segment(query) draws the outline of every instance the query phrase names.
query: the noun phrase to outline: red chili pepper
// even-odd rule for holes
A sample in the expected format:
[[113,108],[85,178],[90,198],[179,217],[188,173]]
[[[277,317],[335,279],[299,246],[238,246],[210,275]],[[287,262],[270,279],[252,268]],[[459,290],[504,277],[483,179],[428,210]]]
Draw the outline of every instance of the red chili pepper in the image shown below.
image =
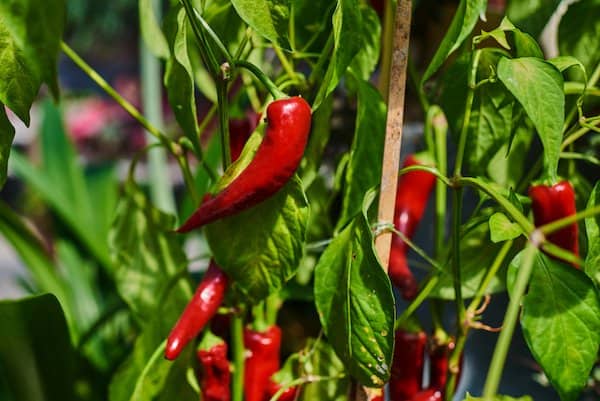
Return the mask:
[[231,397],[230,392],[230,384],[231,374],[227,357],[227,345],[224,341],[211,346],[207,349],[199,349],[197,352],[197,358],[200,364],[201,372],[199,378],[203,401],[229,401]]
[[207,323],[216,313],[223,300],[228,284],[228,278],[212,259],[210,264],[202,280],[199,284],[195,293],[172,330],[168,337],[166,346],[165,357],[170,360],[175,359],[180,353],[190,340],[196,337]]
[[426,390],[419,392],[413,396],[411,400],[409,401],[440,401],[444,398],[441,392],[434,389],[426,389]]
[[408,401],[422,389],[422,381],[424,362],[424,354],[427,341],[427,336],[424,331],[415,332],[411,332],[400,329],[395,332],[395,340],[394,353],[389,384],[390,398],[391,401]]
[[232,162],[236,161],[240,155],[246,142],[257,126],[260,120],[260,115],[252,110],[247,112],[245,118],[240,118],[230,119],[229,123],[230,143],[230,153]]
[[[536,185],[529,188],[529,195],[532,201],[532,208],[534,216],[535,227],[543,225],[562,218],[576,214],[575,194],[572,185],[567,181],[562,181],[551,186],[541,185]],[[554,244],[571,252],[579,257],[578,236],[578,223],[574,223],[549,235],[548,240]]]
[[247,353],[244,370],[244,389],[245,401],[263,401],[267,393],[267,387],[273,374],[277,372],[280,368],[279,354],[281,342],[281,331],[278,326],[272,325],[265,331],[256,331],[249,328],[244,328],[244,343]]
[[[430,378],[429,389],[439,391],[443,397],[448,376],[449,358],[455,347],[455,343],[453,339],[451,339],[441,344],[433,344],[429,351],[430,365]],[[459,365],[460,365],[456,383],[457,386],[460,379],[460,373],[462,370],[462,365],[463,359],[461,354]]]
[[[411,171],[399,177],[395,205],[394,225],[396,229],[410,239],[414,236],[418,224],[422,218],[430,195],[434,187],[436,179],[435,175],[424,171]],[[393,283],[400,291],[403,298],[409,300],[414,299],[418,292],[418,284],[408,266],[406,254],[408,250],[408,246],[399,236],[395,235],[392,240],[388,272]],[[416,159],[413,154],[405,160],[403,167],[418,165],[425,165]]]
[[248,165],[229,185],[219,192],[206,198],[192,215],[177,231],[181,233],[197,228],[221,218],[232,215],[256,205],[276,193],[293,175],[301,161],[310,131],[311,121],[311,109],[307,102],[299,96],[272,102],[267,108],[267,126],[264,138],[259,146],[253,159]]

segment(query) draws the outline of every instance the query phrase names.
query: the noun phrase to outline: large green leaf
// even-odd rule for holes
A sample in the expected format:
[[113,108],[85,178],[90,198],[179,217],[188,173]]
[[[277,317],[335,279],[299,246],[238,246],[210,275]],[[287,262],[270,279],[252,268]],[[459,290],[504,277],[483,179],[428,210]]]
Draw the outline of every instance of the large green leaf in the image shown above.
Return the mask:
[[316,306],[325,332],[331,344],[351,375],[364,385],[375,387],[382,387],[389,380],[392,355],[395,314],[394,299],[389,279],[376,256],[373,244],[373,237],[366,214],[375,194],[373,190],[365,196],[362,212],[335,237],[322,255],[315,269],[315,282],[314,286]]
[[[600,218],[597,214],[596,216],[585,218],[585,225],[588,243],[588,250],[584,265],[584,271],[594,280],[596,284],[600,286]],[[597,182],[593,190],[592,191],[587,204],[587,208],[589,208],[600,205],[600,182]]]
[[293,14],[295,30],[295,43],[291,44],[297,49],[308,52],[321,52],[324,47],[332,28],[332,16],[338,0],[324,0],[316,1],[292,0]]
[[379,92],[368,82],[358,79],[356,83],[358,91],[358,105],[354,138],[350,153],[350,160],[345,171],[344,191],[340,216],[338,220],[337,230],[361,211],[363,197],[369,189],[379,185],[381,176],[383,149],[385,134],[385,128],[387,108]]
[[139,0],[138,3],[140,30],[145,44],[154,55],[161,58],[166,59],[170,55],[169,47],[161,29],[159,21],[157,19],[156,13],[153,8],[153,4],[161,4],[158,2],[153,2],[150,0]]
[[[536,254],[535,264],[527,293],[523,300],[523,308],[521,322],[525,339],[533,355],[540,365],[563,401],[574,401],[586,385],[588,376],[596,360],[600,343],[600,302],[597,291],[591,280],[582,271],[556,261],[540,252]],[[511,263],[511,270],[517,270],[520,264],[521,252]]]
[[563,93],[563,79],[561,74],[552,64],[537,58],[526,57],[513,59],[502,58],[498,64],[498,77],[519,102],[533,123],[541,139],[544,149],[544,168],[545,178],[555,182],[557,178],[557,172],[564,118],[565,99]]
[[[292,178],[285,186],[269,199],[243,212],[220,220],[208,225],[205,232],[216,262],[227,273],[231,280],[231,289],[240,300],[252,304],[264,298],[271,293],[280,289],[295,273],[301,260],[308,216],[308,205],[299,178]],[[243,153],[239,160],[244,158]]]
[[361,4],[362,21],[363,21],[362,27],[363,45],[361,49],[355,57],[349,68],[353,71],[356,76],[363,80],[368,81],[378,64],[381,44],[381,25],[379,17],[372,7]]
[[180,305],[184,305],[191,296],[191,289],[185,280],[172,281],[187,269],[187,260],[177,236],[172,230],[175,224],[175,217],[162,212],[151,204],[147,198],[135,184],[127,183],[124,196],[117,209],[115,220],[109,238],[113,261],[115,266],[115,280],[120,294],[130,307],[135,317],[142,323],[149,320],[160,308],[163,316],[173,317],[178,315],[181,310]]
[[468,392],[464,401],[533,401],[533,399],[529,396],[522,396],[517,398],[509,396],[503,395],[496,395],[492,398],[491,399],[487,399],[480,397],[473,397]]
[[288,35],[289,11],[289,0],[232,0],[232,3],[240,17],[251,27],[262,36],[281,47],[289,49]]
[[18,115],[25,124],[29,125],[29,110],[42,82],[47,82],[56,97],[58,96],[57,65],[60,42],[64,26],[65,14],[65,0],[5,0],[0,3],[0,102],[5,104]]
[[335,88],[343,75],[356,55],[363,46],[363,35],[361,29],[363,22],[359,4],[357,0],[339,0],[332,19],[333,25],[333,53],[327,63],[328,66],[315,100],[313,103],[313,109],[316,110],[324,100]]
[[548,21],[562,0],[530,0],[526,1],[518,0],[510,0],[506,11],[509,18],[518,26],[533,36],[538,37],[548,22]]
[[167,38],[171,52],[171,56],[167,59],[164,80],[167,91],[168,99],[176,119],[186,136],[195,146],[199,147],[198,121],[196,101],[195,102],[194,74],[188,51],[188,21],[185,10],[181,8],[175,8],[167,17],[165,27]]
[[11,301],[0,301],[0,319],[2,326],[0,333],[0,356],[1,374],[5,375],[9,393],[14,401],[74,401],[75,365],[75,352],[70,342],[67,326],[60,305],[55,297],[49,294],[45,294],[34,297]]
[[564,56],[568,55],[574,57],[583,63],[587,71],[593,71],[596,66],[600,63],[600,48],[598,44],[600,40],[600,20],[598,16],[600,13],[600,0],[587,0],[571,3],[567,11],[560,21],[558,36],[558,42],[560,54]]
[[461,0],[459,5],[446,34],[429,65],[423,75],[421,82],[422,85],[435,73],[448,57],[451,54],[458,49],[471,33],[480,16],[484,15],[487,5],[487,0]]
[[7,169],[9,156],[11,147],[15,132],[13,127],[7,117],[4,106],[0,101],[0,190],[6,182],[7,176]]

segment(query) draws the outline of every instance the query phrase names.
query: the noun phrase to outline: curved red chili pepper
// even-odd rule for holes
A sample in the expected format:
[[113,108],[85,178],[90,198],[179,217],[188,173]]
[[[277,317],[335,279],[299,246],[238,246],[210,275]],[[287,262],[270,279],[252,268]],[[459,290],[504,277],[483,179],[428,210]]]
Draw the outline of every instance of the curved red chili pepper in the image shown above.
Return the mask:
[[301,161],[310,131],[311,121],[311,109],[307,102],[299,96],[272,102],[267,108],[267,126],[264,138],[259,146],[253,159],[248,165],[229,185],[219,192],[206,198],[192,215],[177,231],[181,233],[197,228],[221,218],[232,215],[256,205],[276,193],[293,175]]
[[224,272],[211,260],[209,267],[190,301],[187,305],[179,319],[168,336],[165,353],[165,357],[170,360],[175,359],[187,344],[191,340],[197,336],[206,324],[216,313],[224,298],[228,284],[228,279]]
[[279,327],[274,325],[269,327],[266,331],[256,331],[249,328],[244,328],[244,343],[247,353],[244,370],[244,389],[245,401],[263,401],[267,393],[267,387],[271,379],[271,376],[280,369],[279,353],[281,344],[281,331]]
[[230,401],[231,397],[230,392],[230,384],[231,374],[227,357],[227,344],[223,342],[213,346],[206,350],[201,349],[197,351],[197,358],[200,364],[201,370],[199,378],[203,401]]
[[[529,195],[532,201],[532,209],[534,216],[535,227],[543,225],[562,218],[576,214],[575,194],[572,185],[567,181],[562,181],[551,186],[541,185],[536,185],[529,188]],[[574,223],[547,236],[548,240],[554,244],[571,252],[579,257],[578,236],[578,223]]]
[[400,329],[395,332],[395,340],[394,353],[389,384],[390,401],[408,401],[422,389],[422,381],[424,362],[424,354],[427,341],[427,336],[424,331],[414,332],[410,332]]
[[[434,187],[436,176],[426,171],[411,171],[399,177],[398,181],[395,205],[394,224],[396,229],[411,240],[423,215],[430,195]],[[392,240],[388,272],[392,282],[400,291],[403,298],[409,300],[414,299],[418,292],[418,285],[408,265],[406,255],[408,248],[406,244],[399,236],[395,235]],[[413,155],[409,155],[405,161],[403,167],[418,165],[425,165],[416,159]]]
[[[433,344],[429,351],[430,365],[430,380],[428,388],[434,390],[439,391],[443,397],[448,375],[449,359],[455,347],[455,343],[453,339],[450,339],[442,344]],[[463,357],[461,353],[459,364],[459,371],[457,375],[456,385],[457,387],[460,380],[460,375],[462,371]]]

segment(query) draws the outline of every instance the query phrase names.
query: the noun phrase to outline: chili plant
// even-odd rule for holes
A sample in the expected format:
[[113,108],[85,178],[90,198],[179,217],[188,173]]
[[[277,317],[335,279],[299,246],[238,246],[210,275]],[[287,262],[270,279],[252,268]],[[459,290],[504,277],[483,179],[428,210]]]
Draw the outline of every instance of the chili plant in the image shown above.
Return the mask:
[[[600,390],[591,369],[597,364],[600,339],[600,218],[598,81],[600,77],[600,2],[577,1],[561,12],[558,1],[539,2],[459,0],[447,29],[429,58],[418,35],[408,35],[423,14],[442,9],[435,2],[336,0],[318,1],[288,0],[139,0],[144,102],[142,112],[115,89],[65,41],[65,0],[4,0],[0,5],[0,104],[0,183],[5,184],[9,169],[33,191],[50,213],[30,225],[17,210],[0,203],[0,230],[30,270],[32,297],[0,303],[0,396],[8,400],[160,400],[164,399],[249,400],[528,400],[529,388],[510,389],[500,384],[515,329],[519,326],[534,363],[562,401],[572,401]],[[129,160],[129,169],[118,181],[111,168],[96,176],[80,163],[61,125],[58,57],[73,63],[146,130],[152,140]],[[11,146],[15,130],[6,109],[28,126],[32,106],[48,92],[60,106],[44,100],[40,167]],[[472,386],[464,358],[477,347],[469,335],[476,329],[499,334],[482,389]],[[424,132],[418,151],[399,162],[406,83],[408,105],[418,106]],[[558,22],[557,49],[541,48],[537,40],[553,14]],[[178,127],[175,133],[164,130],[159,97],[163,90]],[[490,323],[488,304],[509,295],[499,328]],[[429,242],[418,240],[418,224],[433,214]],[[310,317],[294,316],[288,326],[290,311],[299,303]],[[176,166],[178,180],[164,174],[169,165]],[[140,165],[148,164],[149,179],[140,179]],[[60,229],[33,229],[45,221]]]

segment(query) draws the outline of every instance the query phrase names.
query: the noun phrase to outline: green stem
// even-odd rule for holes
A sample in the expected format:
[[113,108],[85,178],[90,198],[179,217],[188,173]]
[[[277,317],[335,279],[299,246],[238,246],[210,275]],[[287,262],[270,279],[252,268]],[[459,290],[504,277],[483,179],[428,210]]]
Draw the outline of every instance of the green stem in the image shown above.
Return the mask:
[[561,146],[560,150],[562,151],[564,150],[571,144],[582,137],[590,131],[591,131],[591,125],[587,124],[570,135],[566,137]]
[[234,369],[232,383],[232,401],[243,401],[244,377],[244,373],[245,351],[243,337],[243,315],[241,312],[233,315],[231,322],[231,334],[233,349],[233,359]]
[[282,50],[279,46],[273,46],[273,48],[283,68],[287,75],[291,78],[295,78],[297,75],[292,65],[285,55]]
[[228,112],[227,81],[219,80],[217,84],[218,109],[219,121],[219,131],[221,139],[222,161],[224,172],[231,163],[230,142],[229,131]]
[[588,162],[588,163],[600,166],[600,159],[597,158],[591,155],[582,154],[573,152],[561,152],[560,154],[560,158],[562,159],[575,160],[580,160]]
[[61,41],[61,50],[104,91],[128,113],[146,129],[149,133],[155,137],[168,149],[174,154],[175,154],[173,145],[167,137],[156,127],[152,124],[129,102],[125,99],[108,84],[103,78],[72,49],[68,46],[65,42]]
[[473,187],[478,189],[485,193],[498,203],[523,230],[525,233],[529,233],[534,230],[534,226],[510,201],[499,194],[486,183],[479,178],[461,177],[456,179],[456,183],[461,186],[465,185]]
[[498,389],[508,351],[519,315],[521,301],[527,287],[533,268],[537,249],[533,243],[529,242],[525,249],[524,254],[513,289],[508,307],[506,311],[502,330],[499,336],[490,365],[483,391],[483,397],[485,401],[493,401]]
[[267,89],[270,92],[274,99],[278,99],[286,97],[285,93],[284,93],[274,84],[272,80],[265,75],[257,66],[247,61],[243,60],[238,60],[234,63],[236,67],[240,67],[245,69],[252,73]]
[[[586,95],[588,89],[594,87],[600,78],[600,63],[596,65],[596,66],[594,71],[590,77],[585,85],[586,91]],[[570,111],[565,120],[563,127],[563,132],[567,130],[573,119],[577,113],[577,103]]]
[[471,68],[468,81],[468,89],[463,120],[456,156],[456,161],[454,171],[454,175],[458,177],[461,175],[463,161],[471,116],[472,107],[474,98],[477,70],[481,52],[479,49],[473,52]]
[[[162,131],[164,126],[161,101],[162,97],[161,88],[161,67],[159,61],[149,50],[141,35],[139,40],[140,48],[140,54],[141,86],[142,107],[150,123]],[[176,209],[173,191],[172,191],[166,154],[164,149],[158,148],[153,151],[148,153],[148,163],[150,196],[154,204],[159,208],[169,213],[175,213]],[[151,5],[158,20],[162,19],[159,1],[152,0]],[[150,144],[154,139],[148,131],[145,136]]]
[[191,8],[196,19],[211,38],[219,50],[221,51],[222,55],[230,65],[233,65],[233,61],[234,61],[232,56],[226,47],[218,36],[210,26],[203,18],[198,12],[195,8]]
[[[447,204],[447,184],[437,179],[435,193],[435,219],[434,223],[435,227],[434,253],[436,260],[440,259],[443,251],[445,239]],[[447,173],[447,123],[443,114],[440,109],[440,114],[432,115],[432,126],[434,133],[434,138],[436,165],[440,175],[445,177]],[[443,118],[443,123],[436,120]]]
[[411,58],[409,55],[407,63],[407,69],[410,82],[417,94],[419,102],[424,113],[429,113],[430,104],[425,93],[424,88],[420,84],[421,78],[413,62],[412,56]]
[[193,32],[198,42],[201,58],[213,77],[219,77],[219,68],[220,64],[217,60],[205,37],[204,32],[198,25],[197,20],[193,17],[195,14],[195,9],[189,0],[180,0],[184,7]]
[[538,228],[543,234],[547,235],[566,227],[578,221],[588,217],[592,217],[596,215],[600,214],[600,204],[591,208],[586,209],[573,215],[556,220],[542,226],[538,227]]
[[425,280],[425,283],[419,292],[416,298],[410,302],[410,303],[407,307],[397,319],[395,325],[396,330],[404,325],[404,324],[427,298],[431,292],[435,289],[439,281],[440,277],[439,273],[436,273]]
[[[394,8],[394,0],[384,0],[384,12],[381,47],[380,68],[380,73],[377,84],[378,90],[387,104],[392,58],[392,49],[394,30],[395,9]],[[409,58],[408,71],[411,76],[411,69],[410,58]],[[417,82],[417,88],[420,88],[419,82]],[[422,100],[420,96],[418,100]]]
[[454,197],[452,205],[453,212],[452,261],[453,283],[454,284],[455,300],[457,315],[457,332],[456,337],[458,342],[460,338],[466,335],[465,327],[466,315],[462,294],[462,280],[460,254],[460,229],[462,221],[463,191],[461,187],[454,190]]
[[411,171],[424,171],[434,175],[445,185],[450,187],[454,186],[452,182],[444,175],[437,169],[433,167],[424,165],[412,165],[414,166],[405,167],[398,171],[398,175],[400,176],[405,174]]
[[334,40],[333,33],[331,33],[315,65],[310,74],[309,79],[309,84],[314,84],[317,80],[322,78],[324,66],[331,60],[330,53],[334,46]]
[[404,242],[416,253],[420,256],[435,269],[441,272],[444,270],[437,262],[427,255],[425,251],[408,238],[405,234],[400,231],[396,230],[393,225],[389,224],[389,231],[390,231],[399,236],[402,240]]

